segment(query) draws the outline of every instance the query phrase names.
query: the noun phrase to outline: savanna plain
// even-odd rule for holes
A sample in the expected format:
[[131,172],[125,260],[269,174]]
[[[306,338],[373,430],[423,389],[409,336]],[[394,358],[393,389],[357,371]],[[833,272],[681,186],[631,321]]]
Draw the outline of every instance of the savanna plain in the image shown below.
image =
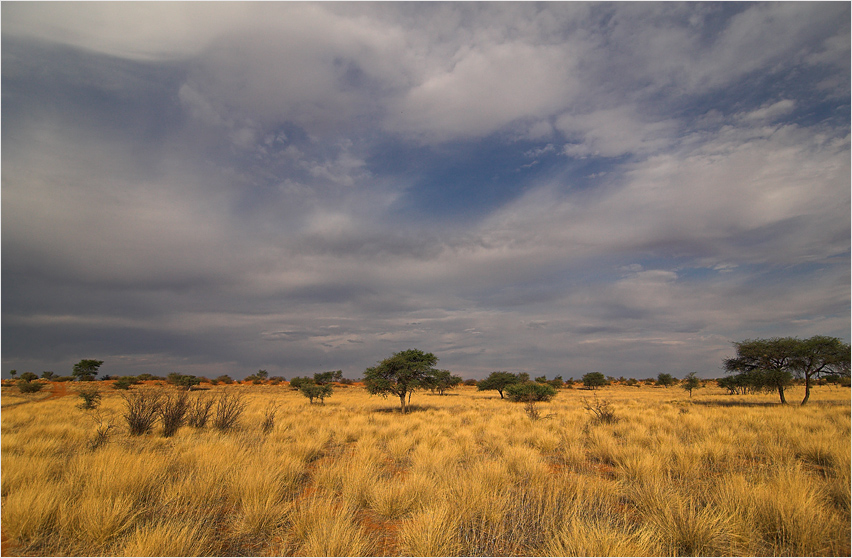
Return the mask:
[[[774,394],[731,395],[709,382],[691,396],[679,388],[612,386],[597,390],[561,389],[552,402],[536,404],[541,417],[533,421],[522,404],[501,400],[497,393],[464,386],[442,395],[415,392],[409,413],[401,414],[393,400],[372,396],[359,386],[339,386],[322,405],[283,385],[221,385],[188,394],[191,403],[238,393],[246,410],[232,429],[184,426],[165,438],[159,422],[149,434],[130,436],[124,416],[127,404],[119,391],[101,388],[102,400],[97,410],[82,410],[73,383],[28,395],[4,386],[2,398],[2,555],[239,556],[341,555],[350,556],[499,556],[850,555],[850,389],[817,385],[807,406],[779,404]],[[607,402],[614,421],[602,421],[588,407]],[[133,390],[177,394],[176,387],[145,385]],[[792,387],[788,399],[800,399],[804,388]]]

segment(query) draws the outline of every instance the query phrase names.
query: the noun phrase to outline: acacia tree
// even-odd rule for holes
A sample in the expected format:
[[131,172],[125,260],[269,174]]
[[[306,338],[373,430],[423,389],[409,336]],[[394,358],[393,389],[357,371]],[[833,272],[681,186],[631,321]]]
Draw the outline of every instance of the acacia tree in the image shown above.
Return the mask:
[[789,367],[797,377],[805,379],[805,395],[801,405],[807,404],[810,396],[811,378],[827,374],[849,377],[850,373],[850,345],[842,343],[838,338],[823,336],[815,336],[809,339],[798,342]]
[[92,381],[97,374],[99,368],[103,363],[103,361],[92,359],[83,359],[74,365],[72,375],[80,381]]
[[380,362],[377,366],[366,369],[364,376],[364,385],[370,393],[385,396],[392,394],[400,398],[401,409],[404,414],[407,410],[406,397],[417,389],[427,387],[431,384],[434,373],[434,366],[438,360],[432,353],[425,353],[416,349],[410,349],[399,352]]
[[582,377],[582,381],[585,386],[593,390],[608,384],[606,377],[602,373],[598,372],[591,372],[586,374]]
[[826,374],[849,375],[850,347],[836,338],[823,336],[816,336],[806,340],[801,340],[793,337],[749,340],[734,343],[738,356],[724,360],[724,367],[730,373],[737,372],[737,377],[744,383],[759,388],[777,390],[782,404],[786,403],[785,390],[792,382],[793,375],[805,379],[805,396],[801,404],[805,405],[809,401],[811,378]]
[[681,386],[684,390],[688,391],[690,399],[692,396],[692,390],[702,387],[701,381],[697,377],[697,372],[689,372],[686,376]]
[[665,373],[660,373],[656,381],[657,385],[662,385],[667,388],[675,383],[675,379],[672,375]]
[[518,375],[505,371],[494,371],[487,378],[477,383],[477,388],[479,391],[492,390],[496,390],[500,395],[500,399],[504,398],[503,392],[508,386],[520,383],[520,379]]
[[454,388],[462,383],[462,378],[456,375],[454,375],[448,370],[435,370],[431,378],[431,382],[429,386],[432,389],[438,391],[439,395],[444,395],[446,390]]

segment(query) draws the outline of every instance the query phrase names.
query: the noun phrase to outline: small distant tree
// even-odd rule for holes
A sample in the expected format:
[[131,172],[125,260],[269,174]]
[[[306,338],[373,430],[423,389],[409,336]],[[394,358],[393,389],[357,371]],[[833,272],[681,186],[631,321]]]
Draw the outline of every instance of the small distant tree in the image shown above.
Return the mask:
[[506,393],[511,402],[525,402],[525,411],[532,420],[537,420],[540,416],[538,410],[535,405],[538,402],[544,402],[549,401],[557,394],[557,390],[552,386],[546,383],[532,382],[527,381],[523,383],[513,384],[506,388]]
[[216,378],[217,382],[225,384],[233,384],[234,380],[228,375],[221,375]]
[[102,397],[97,387],[93,386],[94,387],[86,387],[79,390],[78,395],[82,401],[79,406],[82,410],[91,410],[97,408],[99,405]]
[[564,384],[564,383],[561,375],[557,375],[554,379],[547,382],[548,384],[557,389],[563,388]]
[[400,397],[401,412],[406,413],[406,397],[418,389],[428,387],[429,379],[434,373],[433,367],[439,361],[432,353],[428,353],[415,349],[410,349],[395,354],[379,363],[376,367],[368,368],[364,374],[364,380],[365,386],[370,393],[385,396],[390,394]]
[[96,376],[99,368],[103,363],[103,361],[92,359],[83,359],[74,365],[72,375],[79,381],[92,381]]
[[585,374],[582,378],[583,385],[590,389],[594,390],[600,387],[608,385],[606,378],[602,373],[598,372],[592,372]]
[[300,390],[302,383],[315,383],[313,379],[306,377],[299,377],[297,376],[292,378],[289,382],[290,387],[295,390]]
[[268,373],[265,369],[260,369],[255,375],[258,379],[264,380],[268,378]]
[[656,381],[657,385],[661,385],[667,388],[675,383],[675,379],[672,375],[665,373],[660,373],[658,376]]
[[16,369],[12,369],[11,371],[10,369],[10,374],[13,379],[17,376],[17,371]]
[[639,384],[638,380],[634,378],[629,378],[625,383],[625,385],[630,386],[638,386]]
[[22,374],[21,373],[20,380],[27,382],[31,382],[38,379],[37,375],[31,372],[26,372]]
[[430,388],[439,393],[439,395],[444,395],[446,391],[454,388],[462,383],[462,378],[456,375],[454,375],[448,370],[436,370],[433,374],[430,383]]
[[183,375],[176,373],[170,373],[167,377],[167,382],[178,387],[185,387],[189,391],[192,387],[201,383],[201,379],[193,375]]
[[328,384],[319,385],[309,380],[304,382],[300,383],[299,390],[304,396],[308,398],[310,403],[313,405],[314,399],[318,399],[322,405],[324,403],[324,399],[332,395],[333,391],[332,385]]
[[313,380],[317,385],[322,385],[334,382],[339,382],[342,378],[342,373],[341,369],[336,371],[330,371],[315,373]]
[[493,390],[497,390],[502,400],[504,397],[504,391],[508,386],[516,384],[520,382],[519,376],[515,374],[505,371],[494,371],[486,378],[477,383],[477,389],[480,391]]
[[473,379],[466,379],[463,381],[463,385],[473,387],[477,386],[477,380]]
[[699,378],[697,378],[697,372],[691,372],[686,375],[685,380],[681,383],[681,387],[688,392],[691,399],[692,393],[694,389],[701,388],[702,384]]
[[548,381],[546,375],[543,375],[535,378],[535,382],[540,383],[547,383]]
[[55,377],[55,373],[52,371],[43,371],[42,374],[42,379],[51,380]]

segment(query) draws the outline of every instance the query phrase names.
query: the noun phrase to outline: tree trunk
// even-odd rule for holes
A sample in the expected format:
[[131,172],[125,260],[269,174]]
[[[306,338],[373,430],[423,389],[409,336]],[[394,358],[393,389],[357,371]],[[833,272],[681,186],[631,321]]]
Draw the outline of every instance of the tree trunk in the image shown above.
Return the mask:
[[405,414],[406,412],[406,393],[403,392],[400,396],[401,408],[402,413]]
[[782,404],[787,404],[785,396],[784,387],[779,385],[778,387],[779,397],[780,395],[780,400]]
[[805,387],[806,389],[804,398],[801,403],[801,405],[805,405],[808,402],[810,394],[810,377],[809,375],[805,375]]
[[503,399],[504,398],[502,389],[498,389],[498,393],[500,394],[501,399]]

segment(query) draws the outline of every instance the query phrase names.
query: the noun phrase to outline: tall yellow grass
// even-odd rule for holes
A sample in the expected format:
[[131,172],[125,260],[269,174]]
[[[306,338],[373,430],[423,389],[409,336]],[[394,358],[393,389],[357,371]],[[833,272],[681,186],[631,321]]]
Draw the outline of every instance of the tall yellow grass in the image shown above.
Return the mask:
[[[619,421],[600,425],[583,408],[586,390],[562,390],[552,403],[542,405],[543,419],[531,422],[522,407],[466,387],[445,396],[415,394],[415,412],[401,416],[389,401],[369,396],[361,387],[339,388],[325,405],[313,405],[285,386],[218,386],[243,392],[249,405],[238,429],[227,432],[183,426],[174,437],[162,438],[159,427],[147,436],[129,437],[120,419],[124,403],[116,393],[104,392],[101,416],[119,418],[108,442],[96,448],[87,443],[96,433],[97,423],[72,395],[48,400],[2,391],[2,531],[6,555],[492,555],[578,556],[733,555],[850,555],[850,390],[816,387],[808,406],[779,406],[771,395],[729,396],[709,386],[689,398],[681,389],[608,387],[597,394],[610,402]],[[264,412],[272,402],[280,405],[273,430],[263,432]]]

